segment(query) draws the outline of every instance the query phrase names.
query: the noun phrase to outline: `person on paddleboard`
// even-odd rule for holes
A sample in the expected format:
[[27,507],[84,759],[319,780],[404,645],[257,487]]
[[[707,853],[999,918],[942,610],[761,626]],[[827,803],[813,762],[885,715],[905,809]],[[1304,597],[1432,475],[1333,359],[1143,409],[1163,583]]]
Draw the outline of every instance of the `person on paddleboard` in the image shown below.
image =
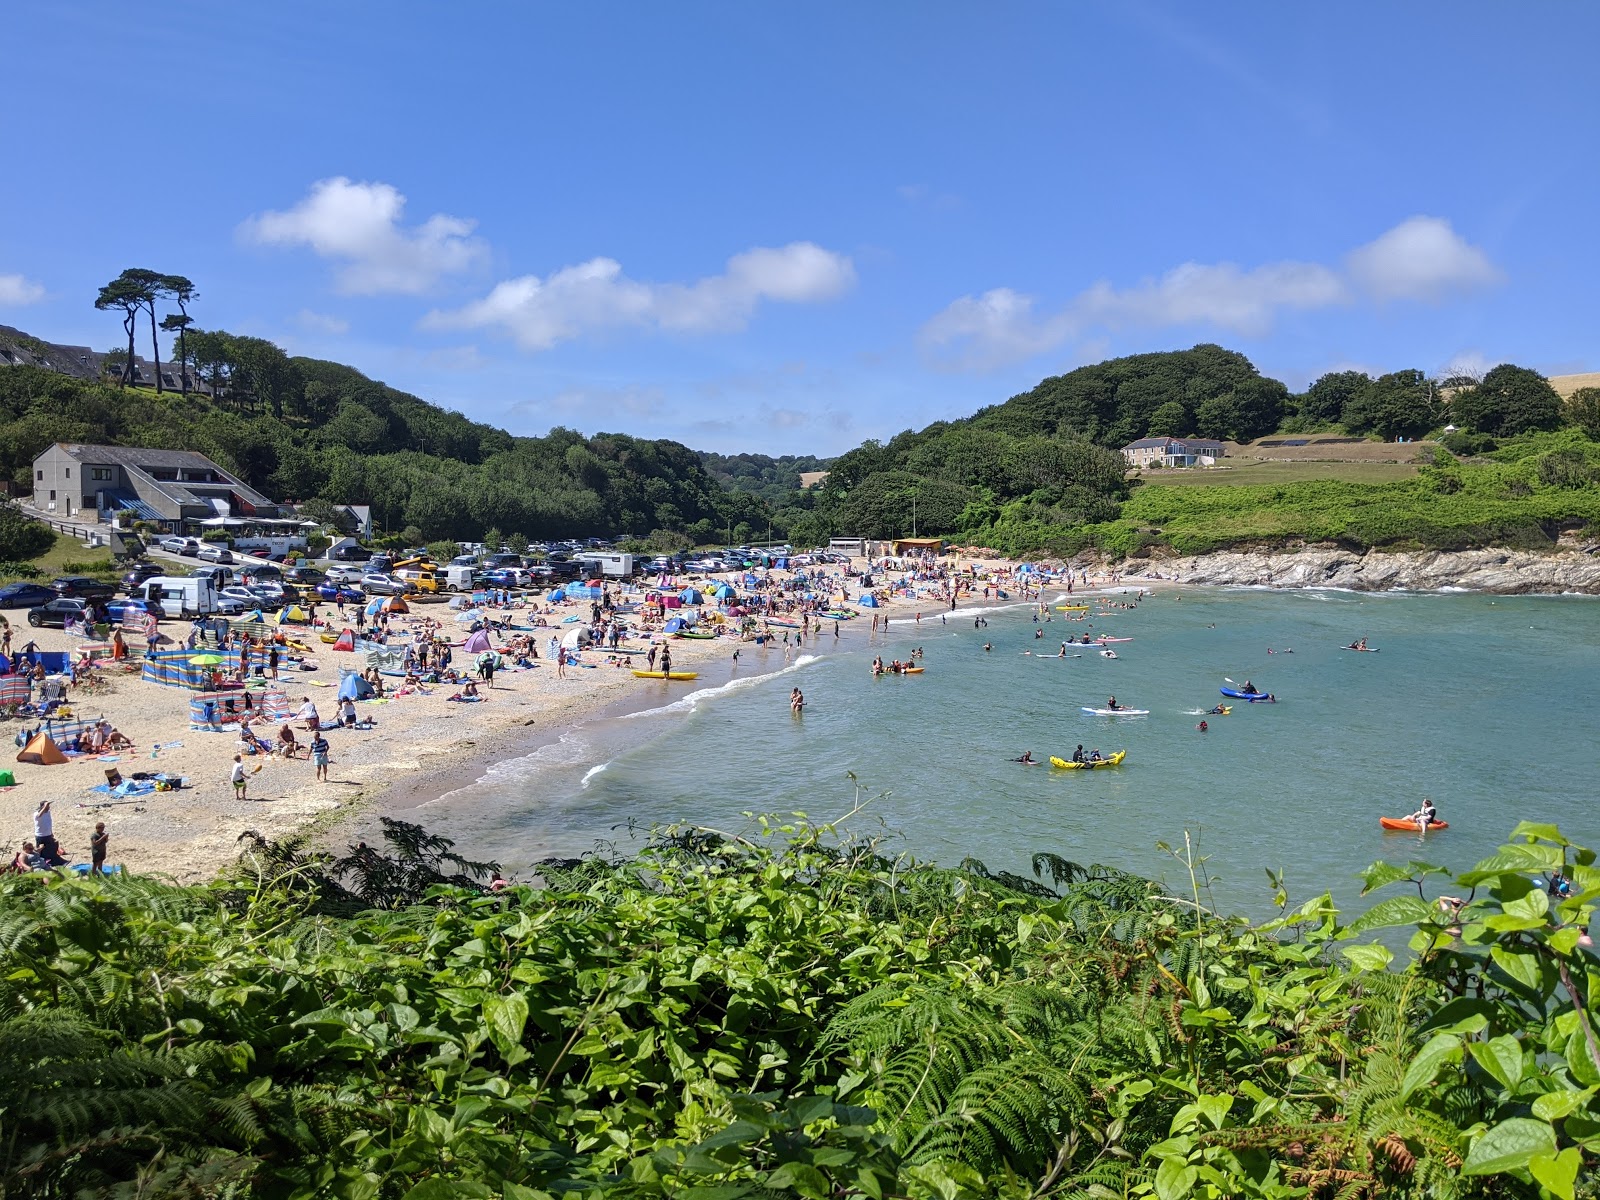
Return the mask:
[[1115,711],[1119,710],[1121,707],[1114,696],[1111,696],[1106,703],[1106,707],[1108,710]]

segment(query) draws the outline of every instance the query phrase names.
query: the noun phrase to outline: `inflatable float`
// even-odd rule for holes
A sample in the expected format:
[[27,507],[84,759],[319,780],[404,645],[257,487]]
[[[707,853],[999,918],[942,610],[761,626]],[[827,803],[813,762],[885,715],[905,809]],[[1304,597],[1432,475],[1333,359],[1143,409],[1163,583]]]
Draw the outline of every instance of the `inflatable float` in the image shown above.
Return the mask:
[[1050,764],[1053,768],[1069,770],[1097,769],[1119,766],[1125,758],[1127,751],[1122,750],[1106,758],[1096,761],[1073,762],[1054,756],[1050,756]]

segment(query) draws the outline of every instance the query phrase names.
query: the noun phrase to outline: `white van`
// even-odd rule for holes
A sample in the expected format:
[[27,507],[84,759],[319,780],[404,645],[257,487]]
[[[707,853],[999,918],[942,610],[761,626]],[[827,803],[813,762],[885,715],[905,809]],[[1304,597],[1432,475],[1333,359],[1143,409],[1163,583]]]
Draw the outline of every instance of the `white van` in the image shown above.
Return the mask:
[[188,618],[220,612],[218,591],[212,578],[203,575],[180,577],[157,576],[144,581],[137,590],[139,598],[144,600],[149,609],[167,618]]
[[579,561],[586,564],[593,564],[600,573],[607,577],[616,578],[629,578],[634,575],[636,567],[634,555],[629,553],[594,551],[588,551],[578,556]]
[[476,582],[476,572],[473,566],[452,564],[444,568],[442,572],[444,577],[446,590],[454,592],[469,592],[473,589]]

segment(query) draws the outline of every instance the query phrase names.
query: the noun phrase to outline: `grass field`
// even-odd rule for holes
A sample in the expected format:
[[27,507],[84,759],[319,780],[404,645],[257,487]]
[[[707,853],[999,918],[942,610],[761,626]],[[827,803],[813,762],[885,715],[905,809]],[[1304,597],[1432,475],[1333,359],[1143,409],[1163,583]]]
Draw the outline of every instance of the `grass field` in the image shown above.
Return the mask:
[[[52,580],[68,573],[64,564],[104,563],[110,571],[111,555],[106,547],[89,547],[74,538],[58,534],[55,544],[43,554],[29,561],[29,565],[43,573],[33,581],[47,584]],[[16,581],[20,576],[0,569],[0,584]]]
[[1147,486],[1237,486],[1331,480],[1359,483],[1386,483],[1411,479],[1416,476],[1416,467],[1411,464],[1372,462],[1286,461],[1230,460],[1230,466],[1211,469],[1183,469],[1146,472],[1140,477]]

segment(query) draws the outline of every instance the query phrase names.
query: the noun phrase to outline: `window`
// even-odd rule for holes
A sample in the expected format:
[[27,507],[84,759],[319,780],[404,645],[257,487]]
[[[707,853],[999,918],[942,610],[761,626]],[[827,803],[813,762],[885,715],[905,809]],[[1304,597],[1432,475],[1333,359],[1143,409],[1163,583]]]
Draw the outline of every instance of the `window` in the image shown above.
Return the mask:
[[44,477],[44,473],[42,469],[36,472],[36,481],[43,481]]
[[64,477],[70,480],[71,476],[71,467],[64,468]]
[[109,481],[114,478],[114,474],[111,468],[100,468],[98,467],[91,470],[92,479],[98,481]]

